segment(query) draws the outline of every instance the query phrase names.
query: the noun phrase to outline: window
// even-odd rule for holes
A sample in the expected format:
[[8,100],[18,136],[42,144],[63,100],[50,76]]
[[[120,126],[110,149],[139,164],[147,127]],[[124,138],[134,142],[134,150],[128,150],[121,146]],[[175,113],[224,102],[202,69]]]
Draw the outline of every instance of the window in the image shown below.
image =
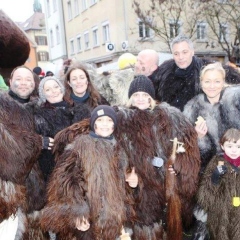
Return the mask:
[[138,24],[139,28],[139,37],[144,38],[149,38],[150,36],[150,30],[149,26],[146,26],[145,23],[140,20]]
[[78,52],[82,51],[81,38],[81,36],[77,36],[77,50]]
[[171,22],[169,23],[170,33],[170,38],[175,38],[178,34],[179,36],[180,30],[180,23],[176,22]]
[[219,29],[219,40],[222,42],[227,41],[227,24],[220,24]]
[[78,0],[74,0],[74,6],[75,12],[75,16],[79,15],[79,5]]
[[53,0],[53,11],[56,12],[57,10],[57,4],[56,0]]
[[38,45],[47,45],[47,37],[45,36],[35,36],[35,41],[37,44]]
[[39,52],[37,53],[38,57],[38,61],[48,61],[49,60],[49,56],[48,52],[42,51],[43,52]]
[[50,7],[50,2],[51,1],[47,0],[47,15],[49,18],[51,14]]
[[82,0],[82,11],[83,11],[87,9],[87,0]]
[[59,27],[57,24],[56,29],[56,39],[58,45],[60,42],[60,34]]
[[200,22],[202,23],[197,23],[197,39],[200,40],[206,40],[206,23],[204,23]]
[[54,45],[54,41],[53,32],[54,31],[50,30],[50,46],[53,47]]
[[103,36],[103,42],[105,43],[110,41],[109,26],[109,24],[108,23],[104,23],[102,26]]
[[70,40],[70,53],[72,56],[75,52],[74,47],[74,40],[72,40],[74,39]]
[[89,41],[89,33],[87,32],[85,32],[84,35],[85,49],[89,49],[90,48]]
[[93,30],[93,47],[98,46],[99,45],[98,40],[98,30],[99,29],[95,28]]
[[90,0],[90,4],[92,5],[96,3],[98,1],[94,0]]
[[68,1],[67,5],[68,7],[68,20],[71,20],[72,18],[72,10],[71,1]]

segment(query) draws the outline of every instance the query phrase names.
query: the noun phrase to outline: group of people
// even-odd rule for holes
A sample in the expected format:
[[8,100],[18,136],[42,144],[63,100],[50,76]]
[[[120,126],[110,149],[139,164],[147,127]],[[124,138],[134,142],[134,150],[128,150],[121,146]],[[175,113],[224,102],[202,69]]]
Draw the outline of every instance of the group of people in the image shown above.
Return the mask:
[[[96,89],[87,68],[79,63],[70,64],[64,73],[64,80],[49,76],[39,80],[31,69],[23,66],[17,67],[12,71],[9,82],[9,92],[0,92],[0,129],[2,141],[1,145],[0,196],[1,208],[0,238],[7,240],[17,239],[96,240],[100,239],[109,240],[157,240],[161,239],[178,240],[184,239],[184,235],[199,220],[202,224],[203,228],[192,234],[192,239],[238,239],[240,235],[238,219],[240,202],[238,180],[240,149],[239,111],[240,91],[240,74],[230,67],[194,56],[193,42],[183,36],[178,36],[171,44],[173,58],[158,66],[159,56],[154,50],[146,49],[138,54],[133,77],[127,90],[128,102],[123,106],[118,104],[111,106],[111,102]],[[204,219],[198,219],[197,212],[204,212]]]

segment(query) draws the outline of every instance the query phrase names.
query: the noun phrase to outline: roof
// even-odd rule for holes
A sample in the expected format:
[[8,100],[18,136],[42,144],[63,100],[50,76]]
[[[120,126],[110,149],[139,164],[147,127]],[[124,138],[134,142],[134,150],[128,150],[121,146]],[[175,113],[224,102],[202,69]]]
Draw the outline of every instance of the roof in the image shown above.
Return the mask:
[[24,22],[22,23],[17,23],[25,30],[23,31],[34,30],[41,30],[45,28],[46,28],[45,23],[45,17],[44,13],[39,12],[35,12],[33,15]]

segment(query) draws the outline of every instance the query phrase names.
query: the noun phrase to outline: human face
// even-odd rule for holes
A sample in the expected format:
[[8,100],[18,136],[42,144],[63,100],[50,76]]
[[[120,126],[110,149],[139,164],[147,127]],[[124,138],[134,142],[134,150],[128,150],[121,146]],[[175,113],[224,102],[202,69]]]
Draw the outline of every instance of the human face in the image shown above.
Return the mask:
[[207,70],[202,77],[201,85],[202,87],[203,92],[207,95],[208,100],[213,104],[218,102],[220,98],[221,91],[223,90],[224,84],[225,82],[223,77],[221,73],[217,70]]
[[237,142],[229,141],[223,142],[225,143],[221,146],[226,155],[232,159],[238,159],[236,158],[240,157],[240,138]]
[[[134,68],[135,74],[149,76],[153,73],[154,69],[153,71],[154,64],[152,59],[151,56],[146,53],[142,53],[140,52],[137,57],[137,61]],[[155,66],[155,70],[156,68],[158,66]]]
[[132,106],[134,106],[142,110],[144,110],[150,107],[150,95],[148,93],[142,92],[137,92],[132,95]]
[[48,102],[51,103],[57,103],[63,101],[63,94],[61,88],[58,83],[54,80],[49,80],[47,81],[46,81],[43,87],[43,91],[45,95]]
[[190,65],[192,61],[192,57],[194,56],[194,50],[190,48],[189,44],[185,41],[179,43],[177,43],[173,45],[172,50],[174,60],[177,66],[181,69],[185,69]]
[[72,71],[70,75],[70,79],[69,84],[72,88],[73,92],[76,96],[81,97],[86,93],[88,85],[88,80],[86,75],[84,71],[80,69],[76,69]]
[[23,99],[25,99],[29,98],[35,87],[35,84],[33,74],[31,71],[26,68],[19,68],[14,71],[14,72],[11,79],[10,80],[10,89],[18,96]]
[[95,131],[96,134],[103,137],[107,137],[111,135],[113,133],[114,129],[114,123],[112,119],[110,117],[106,116],[101,116],[103,117],[98,117],[96,120],[94,125]]

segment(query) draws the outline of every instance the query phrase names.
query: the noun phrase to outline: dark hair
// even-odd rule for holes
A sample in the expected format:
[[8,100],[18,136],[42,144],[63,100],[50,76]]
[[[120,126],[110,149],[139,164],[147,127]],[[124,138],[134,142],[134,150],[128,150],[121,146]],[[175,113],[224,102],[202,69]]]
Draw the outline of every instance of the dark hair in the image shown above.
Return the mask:
[[223,134],[223,135],[220,140],[220,144],[222,145],[227,141],[231,141],[235,143],[236,142],[240,139],[240,130],[233,128],[229,129]]
[[92,108],[98,106],[98,103],[101,99],[101,97],[98,91],[96,90],[91,82],[89,73],[83,65],[77,65],[79,66],[70,67],[67,72],[65,76],[64,83],[66,91],[66,101],[73,105],[73,101],[71,98],[72,89],[69,85],[68,82],[70,82],[70,76],[72,72],[73,71],[78,69],[82,70],[85,74],[87,78],[88,84],[87,89],[87,93],[88,91],[90,96],[89,99],[89,106]]

